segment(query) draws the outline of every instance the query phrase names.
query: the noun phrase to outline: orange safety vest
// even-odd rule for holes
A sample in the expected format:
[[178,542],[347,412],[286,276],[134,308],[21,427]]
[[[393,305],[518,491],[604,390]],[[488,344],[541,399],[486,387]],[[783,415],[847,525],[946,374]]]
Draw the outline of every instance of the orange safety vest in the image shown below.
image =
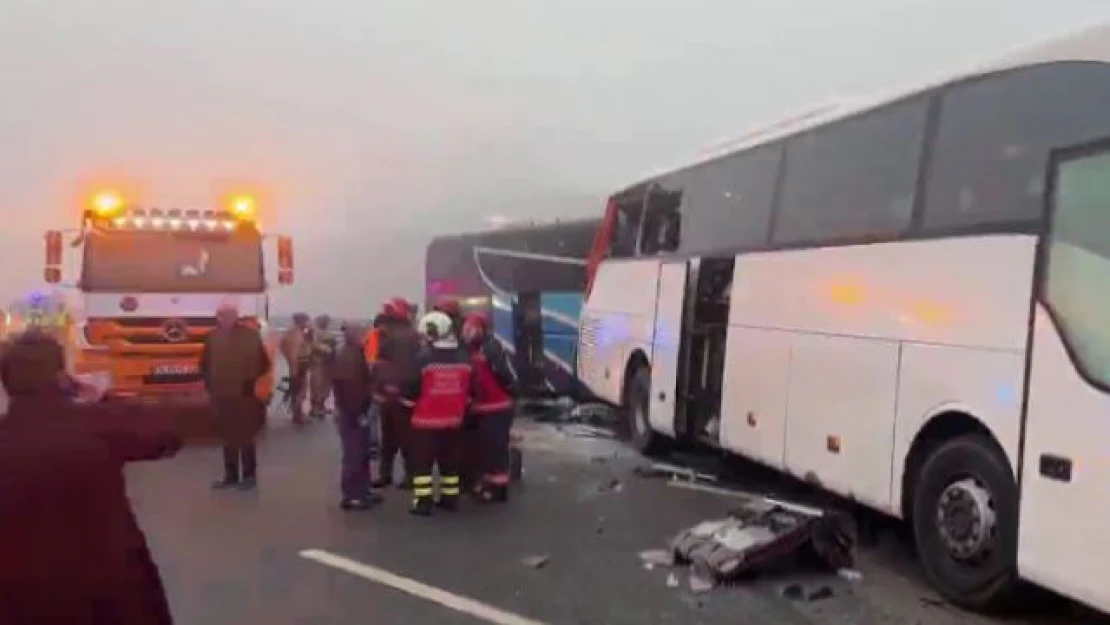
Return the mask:
[[381,339],[381,329],[375,328],[368,332],[364,344],[364,350],[366,361],[372,363],[378,360]]

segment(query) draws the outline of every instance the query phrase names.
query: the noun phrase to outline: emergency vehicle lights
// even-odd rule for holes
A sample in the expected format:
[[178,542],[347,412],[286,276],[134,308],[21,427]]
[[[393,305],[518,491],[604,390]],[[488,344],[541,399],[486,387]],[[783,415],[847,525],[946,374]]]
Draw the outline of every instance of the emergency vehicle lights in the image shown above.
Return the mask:
[[229,210],[234,217],[245,220],[249,219],[253,219],[256,211],[256,201],[252,196],[246,195],[238,195],[231,198],[229,205]]
[[99,216],[106,217],[116,213],[122,209],[124,204],[122,197],[117,192],[111,191],[104,191],[93,197],[91,205],[94,212]]
[[182,211],[174,209],[167,212],[160,209],[133,209],[112,219],[111,224],[117,229],[160,230],[173,231],[171,230],[206,232],[224,231],[231,232],[237,229],[237,221],[226,212],[204,211],[185,211],[186,220],[181,218]]

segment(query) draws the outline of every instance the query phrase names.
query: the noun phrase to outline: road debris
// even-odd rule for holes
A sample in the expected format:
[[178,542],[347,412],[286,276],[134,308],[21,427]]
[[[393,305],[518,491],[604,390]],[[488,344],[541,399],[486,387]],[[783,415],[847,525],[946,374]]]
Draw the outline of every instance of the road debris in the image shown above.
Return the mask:
[[635,468],[634,472],[637,476],[647,478],[655,478],[666,477],[676,481],[717,483],[718,479],[715,475],[699,472],[693,469],[667,463],[657,462],[649,465],[642,465]]
[[613,478],[608,481],[598,486],[598,492],[613,492],[618,493],[623,490],[623,484],[619,479]]
[[833,597],[834,593],[831,587],[827,585],[806,585],[798,583],[793,583],[783,586],[779,591],[780,596],[795,601],[813,602],[822,600]]
[[550,556],[546,555],[534,555],[522,558],[520,562],[524,565],[530,568],[537,569],[543,568],[550,561]]
[[[690,591],[697,593],[705,592],[721,584],[733,584],[761,573],[814,564],[837,573],[841,578],[857,580],[862,576],[851,568],[855,543],[846,516],[784,501],[752,496],[724,518],[706,521],[680,532],[672,542],[669,550],[652,550],[641,552],[640,557],[645,569],[651,570],[658,566],[690,566]],[[808,602],[827,597],[825,587],[809,588],[789,590]]]

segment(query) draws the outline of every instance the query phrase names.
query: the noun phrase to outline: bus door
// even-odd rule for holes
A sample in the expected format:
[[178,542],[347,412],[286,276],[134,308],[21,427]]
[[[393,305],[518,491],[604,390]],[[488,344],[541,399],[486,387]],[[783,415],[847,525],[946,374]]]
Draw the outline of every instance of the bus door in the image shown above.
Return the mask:
[[543,318],[539,293],[518,293],[513,305],[514,348],[516,352],[521,385],[529,394],[542,393],[545,389]]
[[688,273],[688,261],[664,261],[659,264],[656,302],[652,338],[651,375],[651,400],[649,410],[649,420],[656,431],[673,437],[675,432],[676,396],[678,392],[678,380]]
[[1110,140],[1055,153],[1048,188],[1049,231],[1040,245],[1029,368],[1027,376],[1025,427],[1022,455],[1018,560],[1023,577],[1084,602],[1105,608],[1110,602],[1110,541],[1105,539],[1107,513],[1110,509]]

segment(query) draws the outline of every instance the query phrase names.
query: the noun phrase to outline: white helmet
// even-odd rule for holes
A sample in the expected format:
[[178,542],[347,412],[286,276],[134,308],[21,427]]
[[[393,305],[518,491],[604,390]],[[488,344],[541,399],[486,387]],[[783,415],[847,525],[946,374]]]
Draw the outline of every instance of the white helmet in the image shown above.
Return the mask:
[[452,321],[445,313],[434,311],[426,314],[421,318],[418,326],[419,332],[434,341],[444,339],[450,337],[452,332]]

